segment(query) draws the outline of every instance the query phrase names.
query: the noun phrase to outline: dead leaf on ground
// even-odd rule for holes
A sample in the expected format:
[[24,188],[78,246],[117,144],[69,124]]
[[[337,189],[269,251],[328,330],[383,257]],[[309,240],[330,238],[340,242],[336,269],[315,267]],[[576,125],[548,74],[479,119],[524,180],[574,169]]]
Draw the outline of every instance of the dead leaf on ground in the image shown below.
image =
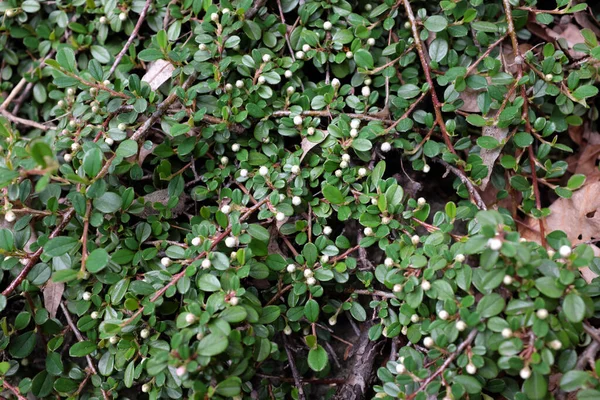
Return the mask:
[[142,77],[142,81],[147,82],[150,86],[152,90],[156,90],[165,82],[171,78],[172,74],[175,69],[173,65],[169,61],[163,60],[157,60],[151,64],[146,74]]
[[44,306],[49,313],[51,318],[55,318],[59,305],[62,300],[62,296],[64,292],[64,283],[55,283],[50,279],[46,284],[43,290]]
[[[483,190],[485,190],[489,182],[490,177],[492,173],[494,165],[502,150],[503,146],[499,146],[494,149],[481,149],[480,154],[484,165],[488,166],[488,172],[486,177],[481,181],[480,188]],[[506,139],[509,132],[507,128],[499,128],[496,126],[486,126],[482,128],[482,136],[486,136],[495,138],[500,144]]]
[[[546,232],[550,232],[556,230],[563,230],[572,244],[575,245],[596,239],[600,239],[600,182],[594,182],[585,185],[579,190],[573,193],[572,199],[561,198],[557,200],[549,207],[551,211],[550,217],[545,218]],[[530,218],[526,221],[527,227],[520,226],[520,232],[523,237],[531,241],[540,242],[540,236],[538,230],[538,220]],[[586,267],[581,269],[582,274],[584,278],[589,284],[597,275]],[[600,256],[600,248],[592,244],[591,246],[596,256]]]
[[320,144],[328,135],[328,130],[318,130],[315,135],[310,137],[314,140],[309,140],[309,137],[305,137],[302,139],[301,146],[303,152],[300,158],[301,162],[303,159],[311,149]]

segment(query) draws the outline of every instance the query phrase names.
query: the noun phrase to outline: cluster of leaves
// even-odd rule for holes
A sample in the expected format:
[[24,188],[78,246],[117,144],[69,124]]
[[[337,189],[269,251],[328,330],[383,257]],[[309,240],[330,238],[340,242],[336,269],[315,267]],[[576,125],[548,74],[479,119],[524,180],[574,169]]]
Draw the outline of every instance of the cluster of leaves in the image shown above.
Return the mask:
[[[596,119],[595,97],[600,45],[592,30],[581,31],[584,41],[573,48],[586,57],[574,62],[564,39],[523,50],[517,45],[532,36],[525,28],[530,15],[541,25],[553,25],[560,17],[585,10],[585,4],[559,0],[555,11],[539,11],[534,0],[384,1],[374,5],[358,1],[205,1],[64,1],[10,0],[0,3],[0,51],[0,176],[5,222],[0,231],[0,312],[0,378],[8,396],[95,398],[138,397],[140,390],[153,398],[316,398],[337,396],[322,390],[328,379],[350,380],[353,372],[338,364],[334,342],[358,346],[351,324],[374,342],[392,344],[384,359],[360,361],[379,365],[376,384],[358,388],[362,397],[420,399],[497,398],[542,400],[559,391],[576,392],[579,399],[600,398],[600,363],[588,362],[598,351],[599,332],[592,326],[600,308],[600,281],[585,282],[579,271],[583,266],[600,275],[600,260],[588,245],[573,246],[564,232],[540,233],[540,244],[521,239],[516,224],[525,216],[542,219],[551,212],[541,204],[540,187],[567,199],[586,182],[583,175],[567,176],[568,128]],[[414,178],[439,186],[446,177],[433,165],[445,165],[455,180],[443,199],[425,189],[422,197],[407,188],[403,160]],[[497,203],[513,199],[513,207],[487,211],[477,191],[489,182]],[[549,388],[551,377],[560,377],[557,389]]]

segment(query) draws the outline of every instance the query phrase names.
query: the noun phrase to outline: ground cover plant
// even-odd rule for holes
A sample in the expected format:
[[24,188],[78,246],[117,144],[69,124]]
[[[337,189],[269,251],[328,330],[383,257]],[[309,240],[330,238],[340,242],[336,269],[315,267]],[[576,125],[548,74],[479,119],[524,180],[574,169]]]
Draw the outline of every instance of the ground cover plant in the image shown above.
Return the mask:
[[600,62],[600,6],[575,0],[310,1],[296,0],[223,1],[193,0],[7,0],[0,3],[0,183],[3,221],[0,233],[0,377],[3,398],[340,399],[600,399],[600,279],[600,214],[600,188],[597,84]]

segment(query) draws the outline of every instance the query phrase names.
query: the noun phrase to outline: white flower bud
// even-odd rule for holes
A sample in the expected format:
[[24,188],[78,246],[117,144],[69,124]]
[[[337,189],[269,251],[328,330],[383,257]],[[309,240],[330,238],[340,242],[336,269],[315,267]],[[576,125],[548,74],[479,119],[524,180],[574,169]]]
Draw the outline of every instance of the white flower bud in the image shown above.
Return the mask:
[[283,221],[286,217],[284,213],[282,212],[277,212],[275,217],[277,221]]
[[235,306],[239,304],[239,298],[235,296],[234,296],[229,299],[229,304],[233,306]]
[[423,168],[423,172],[425,173],[429,173],[430,171],[430,166],[427,164],[425,164]]
[[127,18],[127,14],[123,12],[119,14],[119,20],[121,21],[125,21]]
[[99,318],[99,313],[96,311],[95,311],[91,313],[90,316],[93,320],[94,318],[94,320]]
[[228,8],[223,8],[221,12],[223,13],[221,14],[226,14],[230,13],[230,9]]
[[550,348],[554,350],[560,350],[562,347],[562,342],[559,340],[554,340],[549,343]]
[[240,145],[238,143],[234,143],[231,148],[233,152],[238,152],[240,149]]
[[362,122],[358,119],[352,119],[350,124],[351,128],[356,129],[358,129],[360,127],[361,123]]
[[404,287],[400,284],[395,284],[393,287],[392,291],[395,293],[401,292],[403,288]]
[[73,157],[70,153],[66,153],[64,156],[65,163],[66,162],[70,162],[72,161]]
[[293,76],[293,72],[291,70],[287,70],[284,72],[284,76],[288,79],[289,79]]
[[292,331],[291,327],[288,325],[286,325],[283,331],[285,335],[291,335]]
[[426,348],[430,348],[434,346],[435,343],[434,342],[433,338],[429,337],[425,337],[423,343]]
[[425,280],[423,280],[420,286],[425,291],[429,291],[431,288],[431,283],[429,281]]
[[364,80],[364,84],[367,86],[370,86],[372,82],[371,78],[367,78]]
[[570,256],[572,252],[572,250],[570,246],[564,245],[559,248],[559,253],[561,257],[565,258]]
[[417,235],[413,235],[411,238],[411,243],[414,245],[416,245],[420,243],[420,237]]
[[499,251],[502,247],[502,242],[500,239],[496,238],[490,238],[487,244],[490,249],[495,251]]
[[352,59],[353,57],[353,52],[351,51],[347,51],[346,54],[346,58],[348,59]]
[[234,237],[231,236],[226,238],[225,243],[226,247],[231,248],[232,248],[238,245],[238,239],[235,237]]
[[531,369],[527,366],[520,370],[519,374],[521,378],[525,380],[529,378],[531,375]]
[[364,235],[368,237],[373,235],[374,233],[373,229],[371,227],[368,227],[364,228]]
[[315,128],[313,127],[308,127],[307,130],[307,134],[310,136],[314,135],[315,131]]
[[329,226],[325,226],[323,229],[323,231],[324,235],[329,236],[332,232],[332,228]]
[[85,301],[90,301],[92,296],[92,293],[85,291],[82,295],[82,299]]
[[457,320],[455,326],[457,330],[461,332],[465,330],[467,328],[467,324],[463,321],[461,320]]
[[313,271],[309,268],[306,268],[303,272],[304,277],[306,278],[310,277],[314,275]]
[[338,88],[340,87],[341,83],[339,80],[340,79],[335,78],[333,80],[332,78],[331,85],[332,87],[337,89]]
[[547,252],[549,258],[552,259],[555,255],[556,254],[554,250],[550,249],[548,249]]
[[150,391],[151,387],[151,385],[146,383],[147,384],[143,384],[141,388],[142,392],[147,393]]
[[82,147],[78,144],[80,143],[75,142],[73,143],[72,143],[70,147],[73,152],[76,152]]
[[406,367],[401,363],[397,363],[395,369],[397,374],[404,374],[406,371]]
[[322,255],[320,258],[320,262],[321,264],[325,264],[329,262],[329,256],[327,255]]
[[194,314],[190,313],[187,313],[185,317],[185,321],[189,324],[196,322],[196,318]]
[[259,169],[259,173],[261,176],[265,176],[269,173],[269,169],[265,166],[261,166]]
[[108,146],[112,146],[114,143],[114,139],[110,138],[111,137],[107,137],[105,140],[105,142]]
[[306,281],[307,285],[312,286],[316,284],[316,279],[313,277],[309,277]]
[[186,372],[186,367],[184,366],[179,366],[176,370],[176,375],[180,377],[184,376]]
[[219,15],[216,13],[212,13],[210,16],[211,21],[215,22],[219,21]]
[[288,264],[286,268],[286,270],[290,273],[292,273],[296,271],[296,267],[295,264]]
[[391,144],[389,142],[385,142],[381,144],[381,151],[384,152],[389,152],[392,148]]
[[464,255],[460,253],[456,255],[454,259],[455,259],[456,262],[463,263],[465,260],[466,259]]
[[108,80],[104,80],[103,83],[104,86],[107,86],[111,84],[110,80],[106,79]]
[[375,45],[375,40],[374,38],[370,38],[367,40],[367,44],[370,46],[371,46]]
[[231,92],[233,88],[233,85],[231,83],[227,83],[225,86],[225,91],[227,92]]
[[328,321],[329,325],[333,326],[336,325],[337,321],[337,319],[335,315],[331,317],[330,317]]
[[512,276],[508,275],[505,275],[503,279],[503,283],[506,285],[511,285],[513,282],[514,281]]
[[278,197],[279,197],[280,202],[284,201],[286,198],[285,194],[280,193]]
[[[336,177],[340,178],[343,174],[342,170],[338,169],[337,169],[334,174],[335,174]],[[341,164],[340,165],[341,167]]]
[[448,312],[445,310],[440,310],[438,314],[439,318],[443,320],[448,320],[450,316]]
[[119,123],[117,127],[119,130],[124,131],[127,129],[127,125],[124,123]]
[[296,115],[293,119],[293,123],[297,126],[298,126],[302,125],[303,121],[303,120],[302,116],[298,115]]
[[248,170],[246,169],[241,169],[240,172],[240,176],[244,178],[248,176]]
[[222,156],[220,160],[221,164],[223,165],[227,165],[229,161],[229,158],[226,156]]
[[203,269],[207,269],[211,267],[211,261],[207,258],[206,258],[202,261],[201,265]]
[[142,329],[140,332],[140,336],[145,339],[149,337],[150,333],[151,332],[147,329]]
[[11,210],[10,210],[6,212],[4,217],[5,221],[10,222],[14,222],[16,219],[16,214]]
[[331,30],[333,25],[332,24],[330,21],[325,21],[323,25],[323,29],[327,31]]
[[101,16],[99,20],[100,24],[103,24],[104,25],[108,23],[108,20],[106,16]]
[[359,168],[358,172],[358,176],[361,177],[362,177],[366,176],[367,172],[368,171],[364,168]]
[[512,337],[513,333],[513,331],[509,328],[503,328],[501,332],[502,337],[507,338],[508,338]]
[[305,53],[302,51],[298,51],[295,53],[296,59],[297,59],[301,60],[305,58]]
[[544,320],[548,317],[549,313],[548,313],[547,309],[538,309],[536,313],[537,318]]
[[220,210],[222,213],[227,215],[228,214],[231,212],[231,206],[227,204],[226,204],[222,206]]
[[410,29],[412,26],[412,25],[410,21],[406,21],[404,24],[404,28],[406,29]]
[[388,267],[392,267],[394,264],[394,262],[392,258],[388,257],[384,260],[384,265]]
[[468,374],[473,375],[477,372],[477,368],[472,363],[468,363],[466,367],[466,370]]
[[547,74],[546,74],[544,78],[545,78],[546,81],[552,81],[554,77],[553,74],[549,74],[551,73]]
[[288,95],[292,95],[295,91],[295,87],[291,86],[288,86],[286,90],[286,91]]
[[420,321],[420,317],[416,314],[412,314],[410,319],[412,323],[418,323]]
[[418,198],[417,203],[419,207],[423,207],[426,203],[426,201],[423,197],[419,197],[421,198]]
[[65,103],[63,100],[60,100],[57,102],[57,106],[60,108],[64,108],[66,104]]
[[369,3],[364,6],[365,11],[371,11],[372,9],[372,5]]
[[238,80],[235,82],[235,86],[238,88],[243,88],[244,86],[244,81],[242,80]]
[[291,168],[291,173],[295,175],[298,175],[300,172],[300,167],[297,165],[293,165]]
[[363,86],[361,90],[361,94],[366,97],[370,96],[371,92],[370,87],[368,86]]
[[306,44],[305,43],[302,47],[302,49],[305,53],[311,50],[311,49],[310,45]]
[[164,267],[168,267],[172,264],[172,260],[168,257],[163,257],[161,260],[161,265]]
[[353,129],[350,130],[350,135],[352,138],[356,138],[357,137],[359,133],[358,130],[353,128]]
[[118,336],[112,336],[109,338],[109,342],[114,345],[118,343],[120,340]]
[[386,216],[382,218],[382,224],[386,225],[390,223],[392,219],[389,217]]
[[260,77],[259,75],[258,82],[260,84],[264,84],[266,82],[266,78],[265,77],[261,75]]
[[262,61],[265,63],[269,62],[271,60],[271,56],[268,54],[264,54],[262,57]]

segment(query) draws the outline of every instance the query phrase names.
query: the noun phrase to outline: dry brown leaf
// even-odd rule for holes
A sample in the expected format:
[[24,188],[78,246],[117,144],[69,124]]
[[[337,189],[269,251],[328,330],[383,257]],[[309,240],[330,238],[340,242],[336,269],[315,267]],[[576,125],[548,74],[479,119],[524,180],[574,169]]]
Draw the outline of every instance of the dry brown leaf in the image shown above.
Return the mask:
[[[561,198],[557,200],[550,206],[551,214],[545,219],[546,231],[549,232],[556,230],[563,230],[572,244],[575,245],[596,239],[600,239],[600,182],[592,182],[585,185],[579,190],[573,193],[572,199]],[[531,218],[526,221],[527,227],[520,227],[521,235],[528,240],[540,243],[540,236],[538,230],[538,220]],[[598,276],[586,267],[581,269],[582,275],[587,282]],[[592,244],[591,246],[596,256],[600,256],[600,248]]]
[[472,89],[467,86],[467,87],[464,91],[460,93],[459,97],[464,103],[459,109],[462,111],[472,113],[477,113],[481,112],[481,111],[477,103],[477,99],[478,95],[483,91],[477,90]]
[[64,283],[55,283],[50,279],[46,284],[43,289],[44,307],[48,311],[51,318],[55,318],[59,305],[62,300],[62,296],[64,291]]
[[310,150],[321,143],[328,135],[328,130],[324,130],[320,132],[324,133],[323,134],[323,138],[321,141],[317,142],[313,142],[308,140],[308,137],[304,137],[302,140],[301,145],[303,152],[300,158],[300,161],[304,160],[303,159]]
[[[488,166],[488,173],[486,177],[481,181],[480,188],[483,190],[485,190],[487,186],[496,161],[502,150],[503,146],[500,146],[494,149],[481,149],[480,154],[484,165]],[[506,138],[508,134],[508,128],[499,128],[496,126],[486,126],[482,128],[482,136],[487,136],[495,138],[498,142],[502,143]]]
[[152,90],[156,90],[165,82],[171,78],[172,74],[175,69],[173,65],[169,62],[165,60],[157,60],[151,64],[146,74],[142,77],[142,81],[149,83]]

